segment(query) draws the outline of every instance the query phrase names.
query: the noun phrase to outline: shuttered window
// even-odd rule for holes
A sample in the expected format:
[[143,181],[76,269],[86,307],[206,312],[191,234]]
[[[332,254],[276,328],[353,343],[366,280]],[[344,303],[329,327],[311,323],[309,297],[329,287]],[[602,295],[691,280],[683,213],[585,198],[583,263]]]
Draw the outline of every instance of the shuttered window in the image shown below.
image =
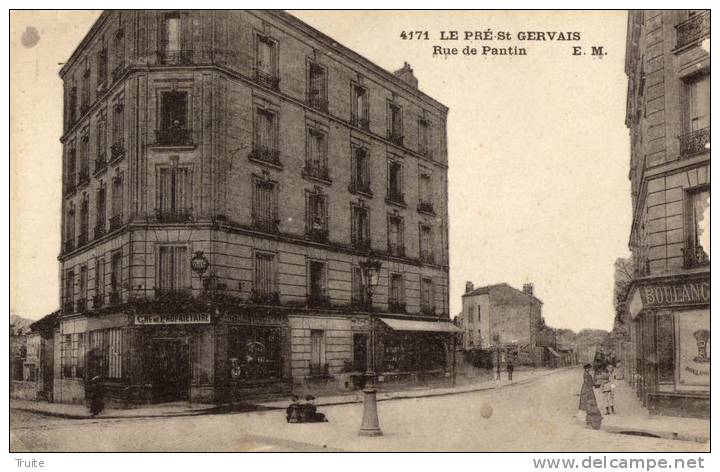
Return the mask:
[[709,126],[710,114],[710,80],[709,76],[705,75],[699,79],[688,84],[689,116],[690,131],[695,131],[703,129]]
[[320,233],[327,231],[327,196],[322,194],[308,193],[307,200],[307,218],[308,232],[320,236]]
[[257,71],[271,77],[275,76],[276,52],[276,45],[271,39],[259,36],[257,41],[256,64]]
[[262,297],[266,297],[274,293],[274,255],[263,253],[257,253],[255,259],[255,294]]
[[354,244],[359,245],[366,246],[370,244],[369,212],[368,208],[352,205],[352,239]]
[[253,189],[253,221],[255,226],[264,231],[273,232],[277,231],[278,227],[276,183],[260,179],[255,179],[255,183]]
[[113,379],[118,379],[122,377],[122,328],[107,329],[107,377]]
[[428,278],[423,278],[421,281],[421,306],[423,310],[428,310],[433,308],[433,284],[432,279]]
[[184,167],[158,168],[157,181],[157,207],[162,212],[170,212],[178,210],[189,210],[191,206],[190,191],[190,169]]
[[403,221],[401,217],[395,216],[388,216],[388,251],[393,255],[402,255],[404,250],[403,231]]
[[353,304],[361,305],[366,302],[366,293],[363,282],[361,270],[359,267],[353,267],[351,275],[352,293],[351,292],[352,300]]
[[390,304],[399,304],[404,303],[403,277],[402,274],[392,274],[390,281]]
[[118,251],[112,255],[111,266],[111,292],[119,294],[121,287],[122,253]]
[[104,297],[105,289],[105,262],[104,258],[100,258],[96,260],[95,271],[95,294],[99,299],[101,304]]
[[116,100],[113,110],[113,131],[112,129],[113,144],[119,145],[121,148],[124,144],[124,122],[125,118],[124,109],[124,96],[119,96]]
[[188,278],[189,278],[187,248],[184,246],[160,246],[158,249],[158,281],[157,286],[160,290],[165,291],[181,290],[189,287]]
[[276,149],[275,142],[275,115],[273,112],[263,109],[257,109],[256,112],[255,147],[262,150],[273,151]]
[[366,148],[356,148],[353,157],[353,182],[356,188],[357,189],[366,191],[369,190],[370,182],[369,166],[368,165],[369,157]]
[[121,174],[112,179],[112,216],[122,218],[123,212],[123,178],[122,174]]
[[98,160],[104,160],[106,155],[107,145],[107,114],[106,110],[102,110],[99,115],[97,127],[97,137],[96,141],[97,145],[97,154]]

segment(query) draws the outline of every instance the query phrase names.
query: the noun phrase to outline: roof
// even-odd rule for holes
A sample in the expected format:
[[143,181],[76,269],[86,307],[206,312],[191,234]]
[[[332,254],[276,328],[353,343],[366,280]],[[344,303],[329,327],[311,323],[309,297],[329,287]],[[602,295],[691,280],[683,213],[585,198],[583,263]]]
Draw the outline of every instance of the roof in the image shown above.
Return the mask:
[[503,288],[510,289],[518,293],[531,298],[537,301],[542,304],[542,300],[533,295],[529,295],[523,291],[511,286],[504,282],[503,283],[495,284],[476,288],[469,292],[463,294],[462,297],[471,296],[481,295],[485,295],[490,294],[490,292],[494,290]]
[[34,322],[30,326],[31,331],[37,331],[47,329],[53,329],[57,325],[59,316],[62,312],[59,309],[55,311]]

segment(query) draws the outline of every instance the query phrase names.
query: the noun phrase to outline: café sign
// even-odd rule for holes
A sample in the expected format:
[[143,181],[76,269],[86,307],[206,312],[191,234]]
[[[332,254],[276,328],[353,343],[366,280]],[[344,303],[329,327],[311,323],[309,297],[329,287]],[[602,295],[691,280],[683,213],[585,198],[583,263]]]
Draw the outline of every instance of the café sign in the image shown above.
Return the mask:
[[636,317],[638,313],[644,309],[692,306],[706,304],[710,304],[710,282],[707,280],[695,280],[691,281],[682,281],[643,285],[636,287],[633,292],[629,300],[629,310],[632,317]]
[[168,314],[135,314],[134,320],[136,325],[164,325],[187,324],[207,324],[211,323],[211,318],[210,313],[172,313]]

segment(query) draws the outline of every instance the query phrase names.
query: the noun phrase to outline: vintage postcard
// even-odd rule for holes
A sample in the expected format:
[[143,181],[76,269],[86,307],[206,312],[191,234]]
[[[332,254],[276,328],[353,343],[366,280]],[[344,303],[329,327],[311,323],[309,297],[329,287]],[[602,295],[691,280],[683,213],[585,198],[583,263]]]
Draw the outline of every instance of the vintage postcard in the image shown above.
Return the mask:
[[[615,452],[710,452],[710,10],[152,10],[10,10],[11,273],[10,278],[10,448],[16,468],[37,468],[41,452],[589,452],[569,466],[527,460],[527,469],[623,468],[608,462]],[[683,455],[670,468],[704,468],[703,454]],[[663,468],[652,456],[640,456],[644,469]]]

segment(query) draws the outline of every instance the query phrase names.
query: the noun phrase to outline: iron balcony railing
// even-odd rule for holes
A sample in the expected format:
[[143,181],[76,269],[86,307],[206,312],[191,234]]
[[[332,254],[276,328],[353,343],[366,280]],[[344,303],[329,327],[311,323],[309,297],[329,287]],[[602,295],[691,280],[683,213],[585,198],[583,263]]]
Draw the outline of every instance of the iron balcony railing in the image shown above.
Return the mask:
[[398,257],[404,257],[405,255],[405,248],[403,244],[393,243],[388,243],[388,251],[390,255]]
[[710,11],[705,11],[692,16],[675,27],[677,32],[677,42],[676,47],[680,48],[693,43],[710,36]]
[[64,252],[70,252],[74,250],[75,248],[75,242],[72,240],[66,240],[64,244]]
[[160,301],[171,302],[184,301],[189,300],[192,296],[191,289],[187,288],[157,288],[157,286],[154,290],[155,298]]
[[710,150],[707,146],[710,142],[710,128],[707,127],[679,136],[680,146],[680,152],[682,157],[690,157]]
[[420,259],[422,262],[429,263],[434,263],[434,256],[432,252],[428,251],[421,251],[420,254]]
[[705,266],[710,264],[710,261],[708,255],[702,246],[696,246],[694,247],[688,247],[683,249],[684,262],[685,268],[693,268]]
[[280,79],[273,74],[270,74],[266,72],[256,69],[255,72],[255,81],[259,84],[268,88],[276,90],[279,88]]
[[354,249],[362,251],[370,251],[371,247],[371,241],[369,237],[362,237],[356,236],[352,238],[352,245]]
[[309,239],[318,242],[326,242],[328,239],[328,228],[324,225],[320,227],[311,227],[308,231],[307,235]]
[[107,167],[107,161],[106,154],[104,151],[99,153],[95,161],[95,171],[94,171],[96,174],[100,172],[105,170]]
[[81,186],[85,185],[89,183],[90,179],[89,167],[84,167],[79,171],[78,176],[78,187]]
[[279,292],[268,292],[253,290],[251,294],[251,301],[254,303],[264,305],[278,305],[280,302]]
[[76,302],[76,311],[80,313],[86,312],[87,308],[87,300],[84,298],[79,298]]
[[63,312],[66,314],[70,314],[74,312],[75,308],[75,304],[73,300],[71,299],[66,299],[63,304]]
[[164,65],[186,65],[192,63],[193,50],[189,50],[165,50],[158,52],[159,62]]
[[117,81],[122,77],[125,72],[125,61],[123,60],[116,65],[111,74],[113,83]]
[[405,203],[404,197],[404,193],[397,189],[391,188],[388,191],[387,196],[387,200],[390,202],[402,204],[404,205]]
[[280,220],[276,219],[261,217],[253,214],[253,226],[257,229],[264,232],[271,233],[279,233],[279,228]]
[[406,303],[391,299],[388,304],[389,311],[393,312],[394,313],[405,313],[406,311]]
[[420,201],[418,204],[417,208],[418,212],[430,214],[435,214],[434,211],[434,206],[432,202],[424,201]]
[[94,239],[98,239],[106,234],[106,226],[104,221],[104,217],[103,217],[101,222],[95,225],[93,234],[94,238]]
[[92,299],[93,303],[93,308],[100,308],[104,306],[104,295],[100,294],[95,294]]
[[436,313],[436,306],[424,305],[422,306],[421,307],[421,314],[429,316],[434,316]]
[[192,129],[177,127],[172,127],[162,130],[155,130],[156,138],[156,144],[163,146],[185,146],[193,144],[192,133]]
[[302,172],[304,176],[308,176],[325,180],[329,180],[329,171],[327,166],[319,162],[306,162]]
[[122,214],[118,214],[120,215],[115,215],[110,218],[109,223],[109,231],[113,231],[121,227],[123,223],[123,218]]
[[312,294],[312,293],[307,296],[307,303],[309,307],[320,308],[326,308],[330,306],[330,299],[328,295],[322,294]]
[[125,155],[125,149],[123,143],[119,142],[117,142],[112,144],[111,149],[111,162],[113,162],[121,158]]
[[312,377],[329,377],[329,363],[321,364],[314,364],[310,363],[309,366],[309,375]]
[[159,209],[155,209],[156,218],[158,222],[165,223],[177,223],[188,222],[192,220],[192,208],[161,208]]
[[370,126],[370,120],[366,118],[362,118],[357,116],[353,116],[351,120],[351,125],[352,125],[365,130],[369,130]]
[[78,236],[78,242],[77,247],[81,247],[87,244],[88,242],[88,232],[86,228],[85,230],[81,231],[79,235]]
[[264,162],[276,165],[281,165],[280,158],[280,152],[276,149],[272,149],[266,146],[260,145],[254,145],[252,150],[248,155],[248,159],[252,160]]
[[308,102],[309,106],[316,109],[324,112],[328,112],[328,100],[324,97],[319,94],[313,94],[311,93],[308,97]]
[[404,136],[399,133],[400,132],[389,130],[387,136],[388,140],[397,145],[398,145],[402,146],[404,141]]
[[115,291],[111,291],[109,294],[109,304],[112,305],[117,305],[121,303],[121,295],[120,291],[116,290]]
[[351,183],[349,187],[349,191],[353,193],[357,192],[362,193],[368,195],[372,195],[371,185],[369,180],[356,180]]

